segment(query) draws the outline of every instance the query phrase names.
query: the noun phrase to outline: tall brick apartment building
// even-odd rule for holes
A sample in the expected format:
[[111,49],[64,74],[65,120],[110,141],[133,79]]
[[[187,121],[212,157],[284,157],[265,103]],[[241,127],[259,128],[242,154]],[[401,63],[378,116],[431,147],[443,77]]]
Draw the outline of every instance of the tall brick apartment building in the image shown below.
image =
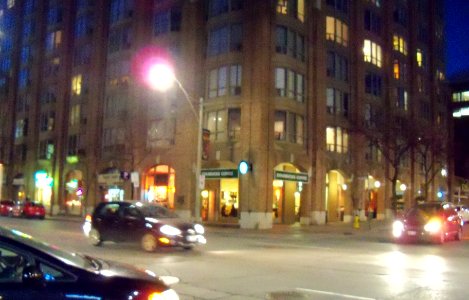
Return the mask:
[[[350,221],[356,213],[363,217],[365,211],[380,219],[390,216],[396,198],[407,206],[420,197],[424,186],[428,200],[449,196],[449,177],[437,173],[429,185],[424,182],[421,162],[414,147],[410,147],[398,164],[399,171],[393,186],[390,180],[395,168],[371,136],[401,140],[396,133],[388,130],[399,120],[406,120],[400,134],[416,127],[436,128],[440,132],[448,132],[448,100],[444,81],[442,0],[414,0],[167,0],[1,0],[0,105],[2,178],[2,197],[23,200],[27,198],[45,203],[49,213],[83,214],[101,201],[130,199],[161,203],[187,217],[194,216],[196,184],[202,184],[200,217],[206,222],[239,224],[242,228],[269,228],[276,223],[323,224],[327,222]],[[142,71],[149,55],[168,53],[180,85],[164,93],[155,91],[144,84]],[[193,111],[198,109],[199,98],[203,98],[203,116],[204,138],[201,183],[195,180],[198,121]],[[241,175],[237,166],[242,159],[252,166],[247,174]],[[452,169],[447,156],[437,167]]]

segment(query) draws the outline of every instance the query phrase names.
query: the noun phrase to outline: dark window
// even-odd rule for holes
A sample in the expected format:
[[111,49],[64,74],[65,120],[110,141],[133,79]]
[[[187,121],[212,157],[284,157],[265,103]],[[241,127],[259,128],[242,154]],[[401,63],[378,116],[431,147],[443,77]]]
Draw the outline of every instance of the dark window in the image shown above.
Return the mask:
[[242,9],[243,5],[243,0],[209,0],[208,7],[208,16],[211,17],[230,12],[230,11],[234,11]]
[[208,56],[214,56],[230,52],[231,51],[242,51],[242,24],[232,24],[216,28],[210,31],[209,35],[208,46],[207,52]]
[[180,8],[173,8],[166,11],[156,13],[154,17],[154,25],[153,30],[155,36],[166,33],[171,32],[180,31],[182,16]]
[[328,51],[327,56],[327,67],[326,71],[328,77],[344,81],[348,81],[348,59],[345,57],[337,54],[331,51]]
[[348,0],[326,0],[326,4],[334,8],[335,10],[340,11],[346,14],[348,13]]
[[371,94],[375,96],[381,96],[382,85],[382,81],[380,76],[376,74],[370,72],[366,74],[365,79],[365,92],[369,94]]
[[378,15],[373,12],[369,10],[366,10],[364,16],[364,29],[370,31],[379,35],[381,32],[381,19]]

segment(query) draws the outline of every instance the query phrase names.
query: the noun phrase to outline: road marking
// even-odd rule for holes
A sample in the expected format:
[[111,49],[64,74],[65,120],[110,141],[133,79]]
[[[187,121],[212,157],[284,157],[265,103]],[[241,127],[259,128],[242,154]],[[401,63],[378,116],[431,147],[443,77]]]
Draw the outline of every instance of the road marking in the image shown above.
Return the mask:
[[351,295],[339,293],[323,291],[319,290],[315,290],[303,288],[296,288],[296,290],[306,293],[320,294],[332,296],[336,296],[338,297],[350,299],[365,300],[375,300],[375,298],[362,297],[358,296]]

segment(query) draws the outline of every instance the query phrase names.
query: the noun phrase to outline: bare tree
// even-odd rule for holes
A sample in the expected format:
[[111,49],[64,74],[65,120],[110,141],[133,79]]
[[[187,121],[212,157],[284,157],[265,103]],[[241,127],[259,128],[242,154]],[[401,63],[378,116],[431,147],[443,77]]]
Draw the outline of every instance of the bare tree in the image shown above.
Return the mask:
[[399,197],[396,190],[397,182],[401,175],[403,165],[410,156],[411,151],[416,143],[417,131],[412,121],[408,115],[402,113],[394,112],[383,109],[380,114],[374,115],[372,120],[367,124],[358,125],[358,132],[364,135],[369,144],[377,148],[390,168],[386,179],[391,182],[391,204],[393,209],[396,209]]
[[414,149],[417,161],[420,167],[420,171],[423,176],[423,184],[422,199],[428,199],[429,188],[440,170],[446,166],[447,157],[446,155],[448,148],[448,135],[446,130],[442,130],[442,128],[431,126],[426,126],[422,124],[419,129],[419,133],[416,145]]

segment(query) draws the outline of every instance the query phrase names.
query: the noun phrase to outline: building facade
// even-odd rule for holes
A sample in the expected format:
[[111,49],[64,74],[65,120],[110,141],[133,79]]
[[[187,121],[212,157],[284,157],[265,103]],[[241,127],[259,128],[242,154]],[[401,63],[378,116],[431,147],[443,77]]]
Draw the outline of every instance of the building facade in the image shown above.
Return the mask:
[[[422,130],[430,128],[442,134],[438,139],[439,144],[447,145],[449,128],[448,100],[444,78],[442,1],[374,0],[255,0],[160,1],[104,0],[2,0],[0,5],[3,28],[0,57],[1,121],[2,196],[20,200],[28,198],[44,203],[51,214],[82,214],[101,201],[133,199],[164,204],[186,217],[199,216],[194,210],[200,206],[200,216],[205,222],[237,224],[243,228],[268,228],[277,223],[323,224],[327,222],[351,221],[354,215],[364,218],[366,213],[380,219],[390,217],[397,204],[408,206],[418,199],[446,198],[449,193],[448,178],[435,170],[451,168],[447,148],[434,148],[434,135]],[[156,92],[146,84],[148,66],[161,58],[167,59],[174,68],[178,84],[166,92]],[[203,97],[203,142],[201,180],[196,180],[197,164],[198,106]],[[250,167],[246,175],[238,171],[239,161],[246,161]],[[426,140],[431,153],[419,151]],[[198,184],[201,189],[200,199],[194,195]],[[430,157],[430,172],[425,168]]]
[[469,153],[469,146],[467,142],[469,139],[469,134],[467,130],[469,126],[469,74],[455,79],[451,80],[450,87],[451,88],[452,100],[451,106],[454,125],[453,124],[454,131],[452,140],[454,144],[454,161],[459,162],[454,166],[455,179],[453,182],[454,189],[453,187],[454,194],[453,199],[457,202],[465,205],[469,205],[469,156],[466,154]]

